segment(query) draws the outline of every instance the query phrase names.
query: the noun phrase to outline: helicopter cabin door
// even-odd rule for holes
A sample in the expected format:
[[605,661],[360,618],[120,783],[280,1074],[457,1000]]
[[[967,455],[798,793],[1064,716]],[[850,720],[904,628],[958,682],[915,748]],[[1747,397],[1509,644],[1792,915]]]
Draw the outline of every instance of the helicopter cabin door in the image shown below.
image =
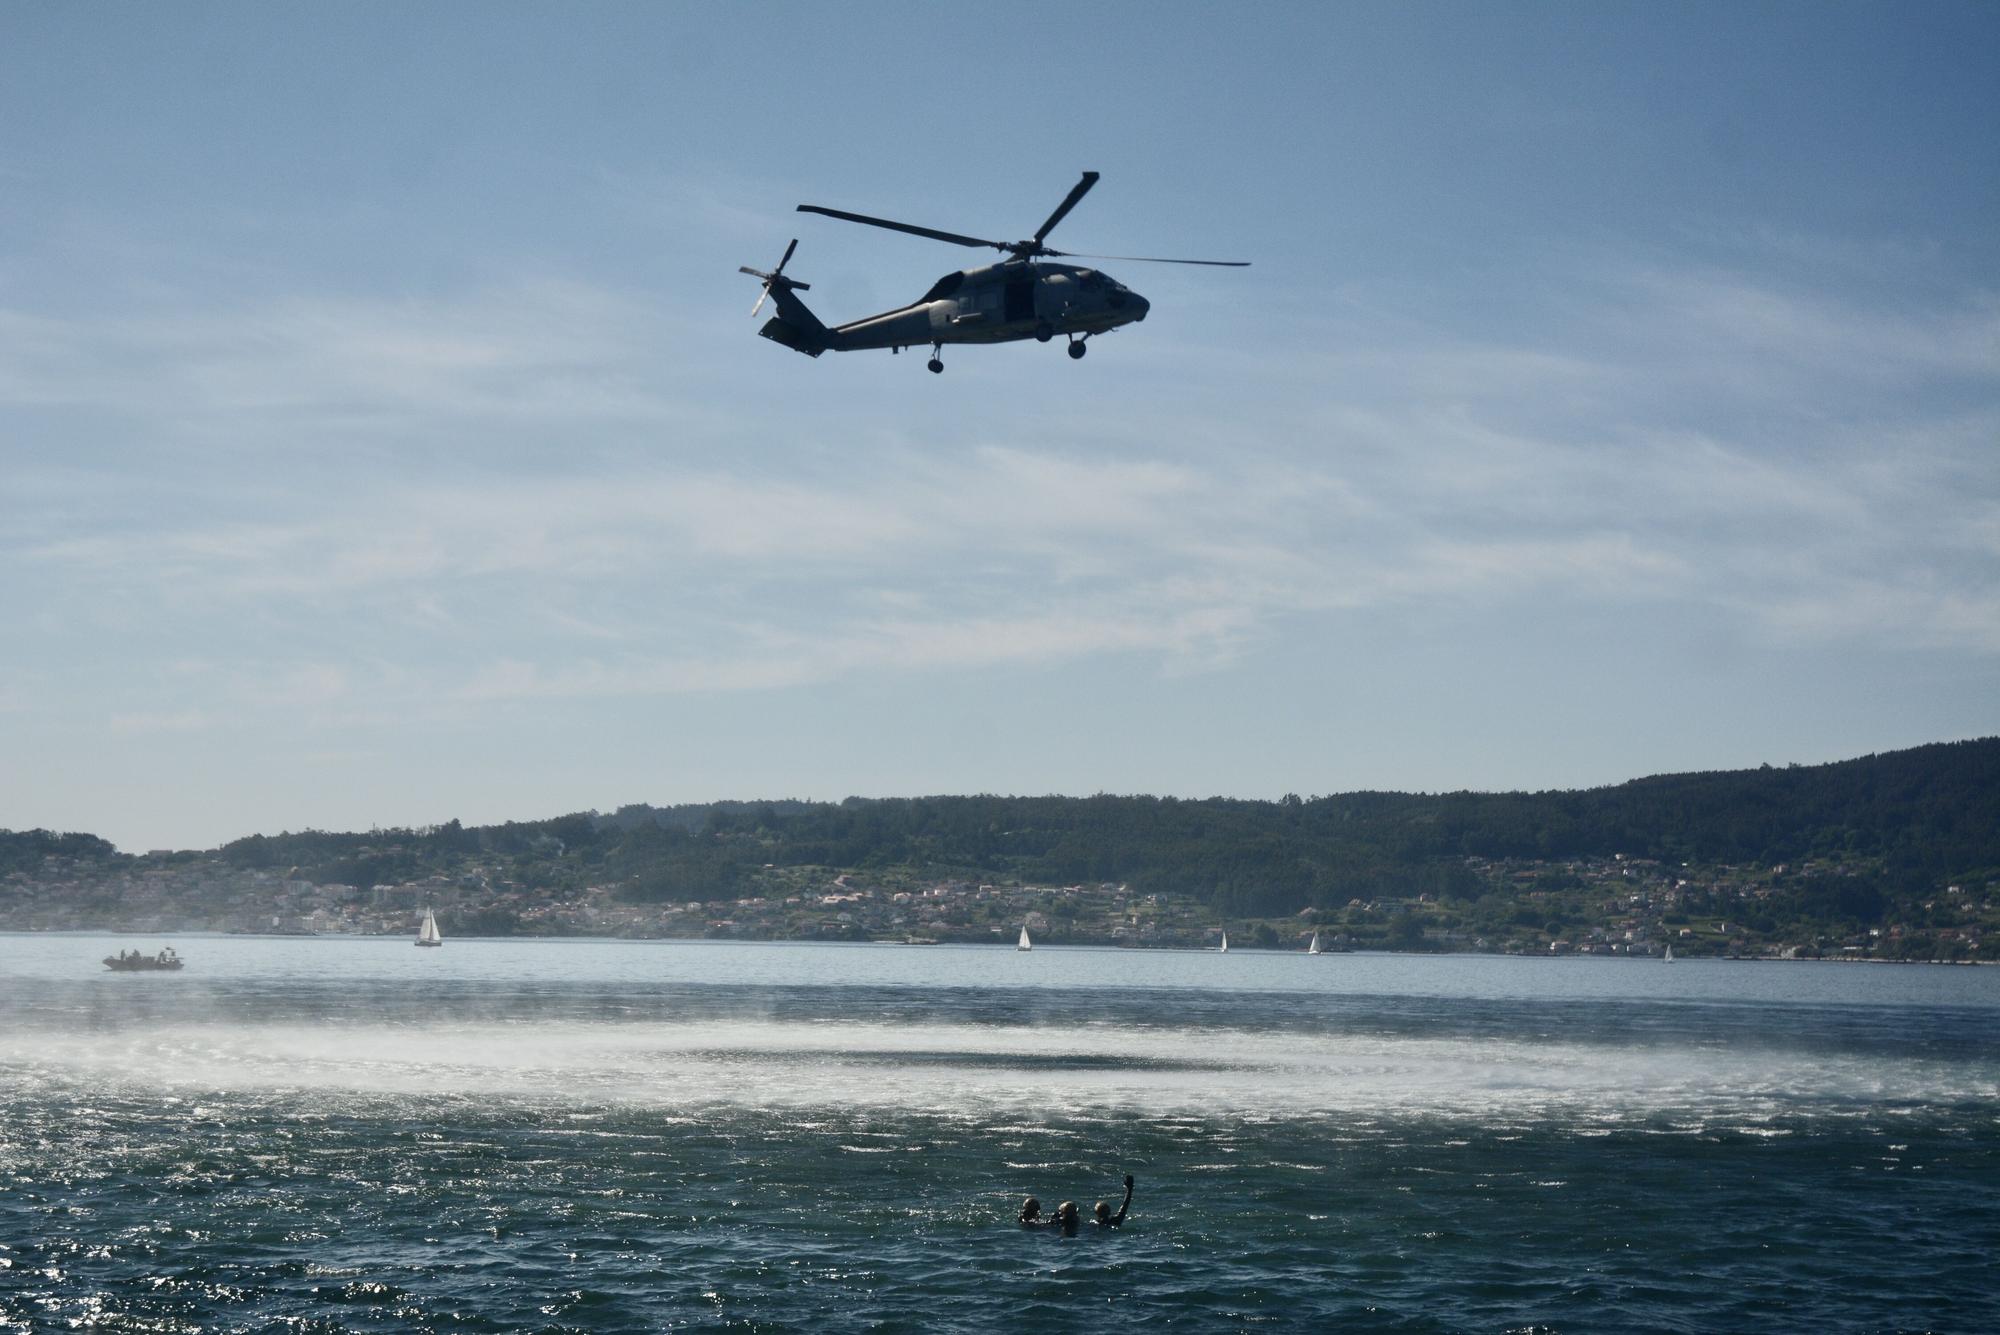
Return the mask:
[[1034,299],[1035,280],[1031,273],[1015,277],[1009,277],[1004,288],[1004,320],[1008,323],[1031,321],[1035,318]]

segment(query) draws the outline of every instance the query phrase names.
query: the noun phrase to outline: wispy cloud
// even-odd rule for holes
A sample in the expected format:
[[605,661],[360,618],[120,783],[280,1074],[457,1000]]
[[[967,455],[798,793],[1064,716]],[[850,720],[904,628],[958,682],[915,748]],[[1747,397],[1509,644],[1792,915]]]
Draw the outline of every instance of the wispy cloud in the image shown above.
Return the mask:
[[[255,624],[284,651],[249,650],[229,689],[246,706],[343,718],[387,699],[459,702],[778,689],[884,671],[919,673],[1136,654],[1171,672],[1210,671],[1253,653],[1292,620],[1387,607],[1697,607],[1782,642],[1913,644],[2000,654],[2000,488],[1989,447],[2000,424],[2000,317],[1985,299],[1884,311],[1715,270],[1588,266],[1540,318],[1485,336],[1363,303],[1300,328],[1307,355],[1243,365],[1227,410],[1177,399],[1174,384],[1105,418],[1104,446],[1042,440],[1031,417],[955,426],[947,448],[887,419],[864,448],[772,444],[757,453],[592,448],[585,467],[566,469],[521,442],[576,432],[676,439],[733,414],[714,397],[645,373],[633,344],[674,335],[633,303],[578,284],[541,282],[426,302],[292,301],[234,313],[56,320],[0,311],[0,412],[125,411],[221,434],[240,416],[267,433],[295,423],[317,487],[277,490],[212,464],[160,507],[158,473],[109,511],[113,479],[48,467],[31,477],[36,503],[0,511],[0,551],[72,600],[128,619],[173,616],[207,628]],[[478,438],[498,462],[404,465],[382,440]],[[208,712],[133,708],[120,730],[198,724]],[[368,643],[364,654],[327,652],[320,626]],[[360,472],[336,467],[348,440],[375,451]]]
[[1085,607],[939,619],[916,618],[864,620],[819,634],[762,626],[755,651],[684,657],[570,662],[551,668],[516,659],[504,659],[481,668],[450,694],[455,699],[470,702],[783,689],[864,674],[891,675],[1027,665],[1053,667],[1104,654],[1162,655],[1171,663],[1226,661],[1232,644],[1252,618],[1245,610],[1215,606],[1155,606],[1117,610]]
[[112,714],[108,720],[108,728],[114,735],[128,736],[167,733],[193,733],[206,731],[217,725],[220,716],[203,709],[190,708],[163,712],[141,712]]
[[538,278],[445,299],[300,296],[224,306],[191,294],[158,298],[143,307],[106,315],[55,315],[0,307],[0,407],[127,413],[158,429],[232,439],[255,436],[268,448],[290,448],[302,428],[307,442],[323,445],[329,435],[364,438],[399,424],[438,427],[452,422],[505,420],[624,421],[660,426],[689,420],[676,401],[661,392],[662,369],[644,362],[640,350],[658,347],[677,330],[671,315],[572,281]]
[[1631,280],[1647,314],[1691,349],[1703,349],[1712,359],[1740,358],[1743,371],[1750,373],[1780,371],[1796,374],[1834,392],[1860,385],[1904,386],[1929,383],[1940,377],[1966,377],[1989,382],[2000,375],[2000,295],[1978,292],[1951,306],[1913,311],[1884,303],[1868,306],[1816,292],[1798,292],[1736,274],[1680,271],[1635,274]]

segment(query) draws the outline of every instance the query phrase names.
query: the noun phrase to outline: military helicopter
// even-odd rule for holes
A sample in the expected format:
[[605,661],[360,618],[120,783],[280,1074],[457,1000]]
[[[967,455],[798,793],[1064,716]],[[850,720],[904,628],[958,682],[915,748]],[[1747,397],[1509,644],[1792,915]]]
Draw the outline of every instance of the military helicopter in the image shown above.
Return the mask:
[[998,343],[1032,338],[1047,344],[1059,333],[1068,336],[1067,353],[1074,360],[1085,356],[1088,338],[1146,318],[1151,303],[1104,272],[1048,259],[1083,258],[1247,268],[1249,262],[1096,255],[1056,251],[1044,239],[1098,181],[1099,173],[1088,170],[1030,239],[1006,243],[808,204],[798,205],[798,210],[971,247],[988,247],[1007,253],[1008,258],[986,266],[948,273],[914,303],[829,329],[794,294],[811,286],[783,274],[799,242],[794,237],[774,271],[765,272],[742,266],[738,271],[763,280],[763,291],[751,313],[754,318],[770,298],[779,312],[761,327],[759,335],[815,358],[824,352],[887,348],[893,353],[928,342],[933,350],[927,369],[940,374],[944,344]]

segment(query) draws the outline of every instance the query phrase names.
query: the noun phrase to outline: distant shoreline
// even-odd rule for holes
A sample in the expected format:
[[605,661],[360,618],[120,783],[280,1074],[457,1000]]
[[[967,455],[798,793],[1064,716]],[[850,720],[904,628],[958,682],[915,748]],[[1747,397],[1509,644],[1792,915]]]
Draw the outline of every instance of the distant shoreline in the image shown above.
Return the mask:
[[[806,946],[847,948],[891,947],[925,949],[938,947],[1016,952],[1014,944],[998,941],[849,941],[802,938],[732,938],[728,937],[552,935],[519,934],[499,936],[462,935],[451,938],[450,943],[582,943],[639,945],[662,944],[717,946]],[[384,933],[192,931],[128,931],[116,929],[0,929],[0,937],[69,937],[77,939],[139,938],[169,940],[303,940],[407,942],[408,936]],[[1657,955],[1451,951],[1332,950],[1315,957],[1332,961],[1344,957],[1519,959],[1605,963],[1668,963]],[[1679,957],[1674,963],[1731,962],[1793,964],[1861,964],[1978,967],[2000,964],[2000,960],[1901,959],[1867,956],[1696,955]],[[1042,942],[1034,950],[1180,954],[1219,954],[1213,947],[1156,946],[1091,942]],[[1304,950],[1234,946],[1228,953],[1263,957],[1308,955]]]

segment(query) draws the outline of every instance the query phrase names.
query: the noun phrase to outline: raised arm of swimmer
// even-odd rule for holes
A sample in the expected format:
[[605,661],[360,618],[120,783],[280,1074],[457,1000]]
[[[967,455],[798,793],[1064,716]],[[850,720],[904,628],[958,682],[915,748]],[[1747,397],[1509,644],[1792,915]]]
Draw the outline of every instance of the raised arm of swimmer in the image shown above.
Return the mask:
[[1132,1199],[1134,1180],[1132,1175],[1128,1174],[1124,1178],[1124,1198],[1115,1216],[1111,1213],[1107,1203],[1101,1200],[1097,1202],[1094,1211],[1095,1222],[1102,1227],[1119,1227],[1124,1222]]

